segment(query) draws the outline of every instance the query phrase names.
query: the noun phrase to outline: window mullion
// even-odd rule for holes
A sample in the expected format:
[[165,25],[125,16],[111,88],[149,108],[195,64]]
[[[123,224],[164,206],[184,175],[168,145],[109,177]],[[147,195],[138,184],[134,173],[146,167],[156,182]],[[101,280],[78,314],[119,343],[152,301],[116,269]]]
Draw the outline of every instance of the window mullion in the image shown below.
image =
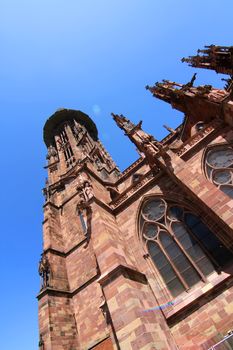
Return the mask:
[[172,237],[181,250],[182,252],[186,257],[190,263],[198,273],[201,277],[204,282],[206,282],[206,278],[199,268],[193,260],[186,251],[182,245],[176,237],[175,235],[172,235]]
[[[178,277],[185,288],[186,290],[190,289],[190,288],[178,270],[174,264],[172,260],[169,256],[166,251],[163,247],[159,240],[157,240],[157,243],[162,251],[166,257],[168,261],[174,270],[177,276]],[[169,232],[168,234],[170,235]]]
[[220,266],[211,254],[204,245],[192,231],[184,221],[184,224],[187,230],[191,236],[199,245],[204,252],[210,260],[214,264],[216,268],[220,268]]

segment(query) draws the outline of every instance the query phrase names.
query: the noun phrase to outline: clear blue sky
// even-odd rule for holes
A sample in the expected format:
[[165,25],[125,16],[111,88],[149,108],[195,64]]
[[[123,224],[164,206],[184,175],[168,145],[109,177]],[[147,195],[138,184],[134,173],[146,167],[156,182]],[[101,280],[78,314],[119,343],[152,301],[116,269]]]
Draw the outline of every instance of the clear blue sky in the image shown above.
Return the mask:
[[181,58],[195,53],[197,49],[207,44],[233,45],[232,24],[233,0],[214,1],[160,0],[39,0],[0,0],[0,107],[1,129],[1,249],[1,295],[0,302],[1,318],[0,325],[1,333],[0,348],[4,350],[36,350],[38,345],[37,306],[36,295],[39,289],[37,266],[42,247],[42,210],[43,200],[41,191],[46,175],[44,168],[46,151],[42,138],[42,128],[47,118],[59,107],[79,109],[90,115],[97,125],[101,139],[122,170],[138,157],[134,147],[114,124],[110,116],[111,112],[122,113],[136,122],[140,119],[144,119],[144,129],[159,139],[167,134],[162,125],[167,124],[175,128],[180,122],[182,116],[165,103],[155,99],[151,95],[144,87],[164,78],[184,83],[189,81],[194,72],[198,72],[197,84],[211,83],[216,86],[221,86],[221,76],[211,72],[195,70],[180,62]]

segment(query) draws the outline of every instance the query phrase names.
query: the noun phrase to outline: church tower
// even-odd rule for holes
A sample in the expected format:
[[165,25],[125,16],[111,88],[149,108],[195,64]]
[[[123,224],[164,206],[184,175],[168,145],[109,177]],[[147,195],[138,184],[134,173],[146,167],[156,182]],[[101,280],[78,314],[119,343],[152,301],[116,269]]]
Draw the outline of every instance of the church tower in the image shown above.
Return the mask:
[[[196,73],[189,83],[181,84],[166,80],[147,88],[155,97],[163,100],[184,113],[183,124],[176,129],[166,127],[170,134],[160,142],[143,129],[141,120],[135,124],[122,115],[112,114],[114,120],[138,149],[140,157],[121,173],[98,138],[98,131],[93,121],[83,112],[61,108],[46,121],[44,128],[44,140],[48,150],[46,169],[48,173],[44,194],[43,250],[39,266],[41,281],[39,296],[39,350],[46,350],[120,350],[179,350],[207,349],[219,342],[224,346],[230,343],[230,333],[224,338],[233,328],[233,133],[233,116],[232,85],[229,79],[226,89],[216,89],[209,85],[194,87]],[[208,68],[223,72],[215,58],[224,53],[227,57],[224,61],[224,73],[231,61],[232,48],[211,47],[203,52],[205,57],[183,59],[196,67],[204,68],[200,62],[208,62]]]

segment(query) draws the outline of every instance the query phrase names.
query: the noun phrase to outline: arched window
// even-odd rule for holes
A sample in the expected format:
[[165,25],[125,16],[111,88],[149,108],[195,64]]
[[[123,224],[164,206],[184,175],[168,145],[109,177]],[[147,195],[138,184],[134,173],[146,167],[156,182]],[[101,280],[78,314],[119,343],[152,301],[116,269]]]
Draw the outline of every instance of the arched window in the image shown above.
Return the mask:
[[232,198],[233,198],[233,149],[232,145],[218,145],[208,150],[205,159],[205,167],[206,173],[210,181],[214,183],[221,190]]
[[142,236],[145,241],[150,256],[168,288],[174,297],[188,289],[201,280],[205,280],[205,277],[213,272],[216,268],[224,265],[232,258],[231,254],[201,220],[199,217],[183,206],[168,202],[161,198],[152,198],[144,202],[140,214],[140,227]]

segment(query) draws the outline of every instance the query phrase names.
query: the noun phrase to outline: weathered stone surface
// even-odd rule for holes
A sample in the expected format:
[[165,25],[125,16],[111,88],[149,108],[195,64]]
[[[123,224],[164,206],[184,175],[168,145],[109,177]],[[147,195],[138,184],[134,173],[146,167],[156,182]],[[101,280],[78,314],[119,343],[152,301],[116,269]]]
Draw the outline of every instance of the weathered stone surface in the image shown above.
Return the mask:
[[[199,216],[206,226],[220,239],[221,243],[233,252],[233,199],[210,181],[205,166],[206,155],[209,149],[218,145],[233,145],[232,117],[231,101],[219,99],[214,107],[209,101],[198,94],[191,96],[186,83],[182,91],[190,105],[184,105],[187,110],[192,109],[192,113],[185,118],[185,126],[179,127],[154,147],[156,140],[141,130],[134,135],[134,129],[130,130],[130,138],[138,137],[134,144],[140,144],[142,135],[153,150],[153,156],[150,147],[140,146],[141,157],[121,174],[100,142],[93,139],[84,124],[80,125],[69,118],[65,120],[65,111],[62,112],[62,124],[56,124],[56,129],[50,129],[49,140],[53,144],[48,151],[53,155],[48,158],[49,179],[46,188],[46,198],[43,229],[44,247],[43,252],[50,264],[51,274],[48,285],[43,286],[39,294],[39,315],[40,343],[44,344],[46,350],[107,349],[162,350],[173,349],[190,350],[207,349],[222,339],[229,329],[233,329],[233,262],[216,270],[179,295],[173,305],[169,304],[174,298],[148,253],[144,238],[141,233],[139,214],[145,200],[152,197],[163,198],[183,206]],[[206,125],[199,131],[195,126],[202,117]],[[225,111],[222,116],[218,114],[220,110]],[[203,108],[203,116],[199,114]],[[152,307],[154,311],[147,312]],[[56,148],[56,154],[52,147]]]

